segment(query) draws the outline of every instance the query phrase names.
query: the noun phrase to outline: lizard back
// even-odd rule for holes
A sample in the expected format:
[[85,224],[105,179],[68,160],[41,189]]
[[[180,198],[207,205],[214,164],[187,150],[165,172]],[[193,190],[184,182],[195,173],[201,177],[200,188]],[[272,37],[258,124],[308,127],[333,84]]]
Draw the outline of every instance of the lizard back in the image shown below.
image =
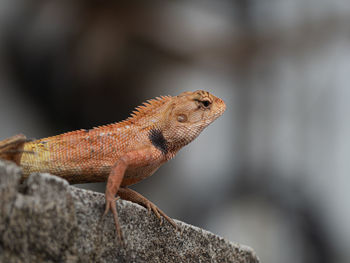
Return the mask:
[[[168,102],[172,97],[168,96],[150,100],[135,109],[129,118],[120,122],[98,127],[88,130],[79,130],[25,143],[23,153],[20,160],[20,164],[23,168],[23,174],[26,178],[30,173],[37,172],[45,172],[54,174],[66,179],[71,183],[77,183],[106,181],[112,166],[120,156],[129,151],[149,146],[151,142],[149,138],[149,132],[154,128],[157,110]],[[157,167],[145,168],[151,171],[156,170]]]

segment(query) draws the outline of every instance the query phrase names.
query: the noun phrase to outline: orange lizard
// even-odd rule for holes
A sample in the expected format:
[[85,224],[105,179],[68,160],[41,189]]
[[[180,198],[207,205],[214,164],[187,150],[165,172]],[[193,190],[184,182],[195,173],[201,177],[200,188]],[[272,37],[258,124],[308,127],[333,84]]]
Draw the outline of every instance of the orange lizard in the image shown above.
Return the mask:
[[165,96],[150,100],[135,109],[129,118],[120,122],[98,127],[88,130],[79,130],[55,136],[29,142],[24,135],[17,135],[0,142],[0,158],[13,161],[22,167],[23,177],[27,178],[31,172],[47,172],[63,178],[72,183],[82,183],[107,181],[105,196],[106,203],[104,216],[111,210],[113,214],[115,225],[119,240],[122,240],[122,234],[119,223],[116,205],[116,195],[123,199],[137,203],[153,211],[160,221],[162,216],[177,229],[176,223],[155,205],[143,196],[127,187],[138,182],[151,175],[164,163],[173,158],[180,149],[195,139],[202,130],[224,113],[226,107],[224,101],[207,92],[201,90],[193,92],[184,92],[177,96]]

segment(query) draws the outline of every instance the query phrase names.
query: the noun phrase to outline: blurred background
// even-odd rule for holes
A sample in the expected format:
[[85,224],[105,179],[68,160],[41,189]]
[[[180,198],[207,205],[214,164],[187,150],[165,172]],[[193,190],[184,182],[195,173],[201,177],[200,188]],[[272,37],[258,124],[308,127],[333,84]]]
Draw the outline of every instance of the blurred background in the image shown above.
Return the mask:
[[[0,139],[22,132],[31,138],[39,138],[81,128],[88,128],[125,119],[133,108],[145,100],[161,95],[176,95],[184,91],[204,89],[223,99],[227,105],[226,113],[206,130],[190,146],[183,149],[175,159],[165,165],[153,176],[133,187],[151,200],[172,217],[209,230],[230,240],[251,246],[263,262],[275,263],[318,262],[350,262],[350,190],[350,48],[350,3],[345,0],[239,0],[137,1],[1,0],[0,5]],[[104,184],[79,186],[104,192]]]

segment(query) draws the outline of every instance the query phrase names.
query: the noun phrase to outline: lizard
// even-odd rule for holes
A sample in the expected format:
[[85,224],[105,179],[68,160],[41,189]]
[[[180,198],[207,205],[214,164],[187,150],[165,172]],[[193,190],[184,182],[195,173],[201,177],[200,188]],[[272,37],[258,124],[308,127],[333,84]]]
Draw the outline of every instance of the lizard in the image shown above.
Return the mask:
[[199,90],[192,92],[184,92],[176,96],[162,96],[147,101],[132,112],[130,117],[122,121],[97,127],[87,130],[83,129],[37,140],[27,140],[25,136],[21,134],[11,137],[0,142],[0,158],[12,161],[19,165],[22,169],[22,180],[28,177],[33,172],[47,172],[66,179],[70,183],[86,183],[107,181],[105,192],[105,204],[104,217],[110,210],[113,215],[115,227],[119,240],[123,240],[115,201],[119,198],[139,204],[147,208],[149,212],[153,211],[162,224],[162,216],[177,230],[177,224],[154,204],[145,197],[128,187],[152,175],[160,166],[174,157],[180,149],[195,139],[202,131],[206,127],[224,113],[226,106],[223,100],[205,91]]

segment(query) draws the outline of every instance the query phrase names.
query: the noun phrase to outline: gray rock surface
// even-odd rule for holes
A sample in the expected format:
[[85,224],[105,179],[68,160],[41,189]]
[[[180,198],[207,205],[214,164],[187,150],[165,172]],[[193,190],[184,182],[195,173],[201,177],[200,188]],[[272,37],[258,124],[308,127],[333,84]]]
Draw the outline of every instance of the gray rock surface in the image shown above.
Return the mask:
[[112,215],[108,215],[104,220],[100,220],[104,209],[104,195],[70,186],[65,180],[46,174],[33,174],[23,184],[19,184],[20,174],[20,168],[11,163],[0,161],[0,262],[237,262],[248,263],[259,262],[254,252],[248,247],[232,243],[202,229],[177,221],[183,230],[183,234],[176,232],[166,221],[161,227],[155,215],[148,216],[146,209],[130,202],[118,200],[117,205],[122,229],[125,239],[125,247],[119,244],[116,237]]

